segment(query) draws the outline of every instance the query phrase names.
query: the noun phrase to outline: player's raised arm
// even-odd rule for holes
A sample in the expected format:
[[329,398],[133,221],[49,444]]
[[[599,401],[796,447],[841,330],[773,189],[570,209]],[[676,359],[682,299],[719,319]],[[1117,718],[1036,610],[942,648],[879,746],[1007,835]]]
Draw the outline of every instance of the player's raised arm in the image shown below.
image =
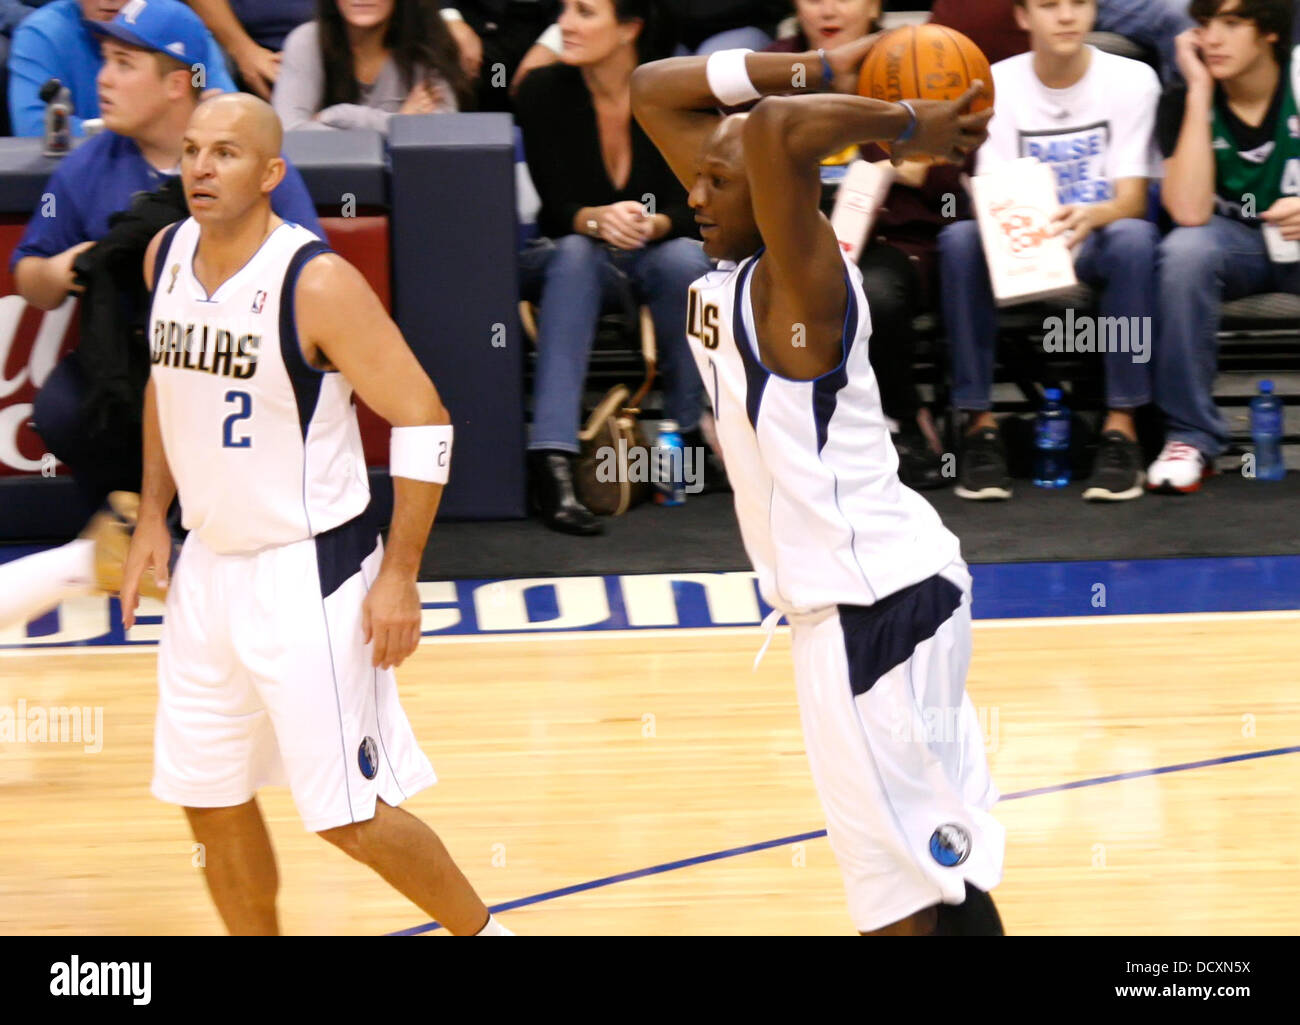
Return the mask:
[[374,639],[373,664],[382,668],[398,665],[418,646],[421,610],[415,580],[448,474],[452,437],[450,418],[433,384],[363,276],[341,257],[328,253],[310,261],[302,271],[294,293],[298,329],[305,358],[319,366],[326,362],[344,375],[360,398],[393,426],[390,465],[394,488],[394,507],[387,545],[379,574],[366,597],[363,613],[367,641]]
[[[656,61],[639,67],[632,76],[632,109],[636,118],[688,191],[692,185],[701,148],[718,123],[720,106],[739,106],[763,96],[828,90],[851,91],[855,88],[857,71],[876,37],[868,35],[827,53],[825,62],[816,50],[798,54],[770,53],[748,53],[742,61],[753,87],[753,94],[727,96],[726,61],[714,61],[711,73],[708,57],[681,57]],[[713,91],[720,87],[725,95]]]
[[916,151],[958,163],[984,139],[991,112],[968,114],[970,105],[981,92],[983,83],[975,83],[958,101],[912,101],[907,105],[847,95],[769,97],[760,102],[747,119],[743,129],[745,163],[755,218],[767,252],[757,271],[756,284],[767,277],[789,304],[792,336],[815,350],[819,339],[832,348],[820,360],[814,350],[808,373],[826,372],[838,361],[838,331],[815,331],[818,322],[842,322],[845,297],[840,289],[838,302],[829,302],[830,291],[844,275],[838,242],[827,218],[819,211],[821,160],[856,143],[890,140],[895,162]]

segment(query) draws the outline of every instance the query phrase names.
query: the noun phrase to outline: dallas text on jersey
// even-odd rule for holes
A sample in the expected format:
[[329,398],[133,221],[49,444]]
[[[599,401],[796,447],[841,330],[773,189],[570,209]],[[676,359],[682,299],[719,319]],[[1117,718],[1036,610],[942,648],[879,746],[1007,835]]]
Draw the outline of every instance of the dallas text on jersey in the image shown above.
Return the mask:
[[217,375],[242,379],[251,378],[256,372],[261,336],[256,334],[243,334],[236,339],[231,331],[193,323],[184,324],[160,319],[154,322],[151,355],[152,363],[178,368],[192,369]]

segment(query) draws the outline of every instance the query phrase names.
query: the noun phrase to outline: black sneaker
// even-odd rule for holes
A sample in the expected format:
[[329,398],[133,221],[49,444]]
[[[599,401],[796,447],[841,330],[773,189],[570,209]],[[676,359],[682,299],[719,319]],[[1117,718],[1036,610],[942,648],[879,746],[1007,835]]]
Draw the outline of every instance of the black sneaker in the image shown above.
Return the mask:
[[962,455],[959,479],[955,492],[959,497],[970,500],[1005,500],[1011,498],[1011,490],[1005,451],[999,429],[992,427],[986,427],[966,436]]
[[906,431],[890,434],[898,456],[898,474],[901,482],[908,487],[919,490],[931,490],[944,487],[947,483],[942,474],[941,457],[931,449],[919,431]]
[[1118,430],[1105,431],[1100,440],[1093,472],[1083,496],[1084,500],[1114,502],[1136,499],[1142,494],[1145,477],[1140,449],[1136,441],[1130,439]]

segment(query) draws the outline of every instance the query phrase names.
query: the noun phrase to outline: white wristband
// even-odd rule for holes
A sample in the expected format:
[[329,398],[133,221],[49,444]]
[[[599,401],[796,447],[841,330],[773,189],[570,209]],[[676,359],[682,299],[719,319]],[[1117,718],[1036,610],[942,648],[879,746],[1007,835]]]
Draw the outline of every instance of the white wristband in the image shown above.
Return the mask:
[[452,425],[426,425],[409,427],[393,427],[390,434],[389,472],[391,476],[412,479],[430,483],[447,484],[452,451],[453,429]]
[[721,104],[728,107],[737,107],[761,98],[759,91],[754,87],[746,68],[746,57],[753,50],[745,49],[730,49],[715,52],[709,56],[706,66],[706,75],[710,89]]

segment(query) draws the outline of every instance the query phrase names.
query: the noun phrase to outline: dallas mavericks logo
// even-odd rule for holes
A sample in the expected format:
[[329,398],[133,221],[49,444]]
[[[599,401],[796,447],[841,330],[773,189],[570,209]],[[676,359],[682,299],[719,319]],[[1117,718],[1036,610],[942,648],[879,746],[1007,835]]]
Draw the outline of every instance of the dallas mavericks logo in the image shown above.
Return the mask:
[[949,823],[938,827],[931,836],[929,843],[930,852],[936,861],[944,867],[955,867],[966,861],[971,850],[971,837],[965,828],[959,824]]
[[360,770],[365,778],[369,780],[374,779],[378,771],[377,750],[374,740],[367,735],[358,747],[358,762]]

